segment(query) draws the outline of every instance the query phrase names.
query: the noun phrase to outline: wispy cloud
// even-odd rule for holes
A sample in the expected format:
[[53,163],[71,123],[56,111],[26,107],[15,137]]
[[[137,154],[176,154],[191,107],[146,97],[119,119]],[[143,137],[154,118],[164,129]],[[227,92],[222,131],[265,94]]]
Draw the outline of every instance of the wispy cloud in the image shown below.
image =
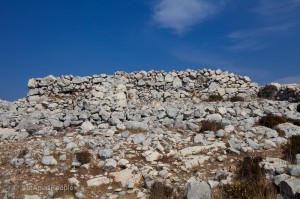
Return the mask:
[[168,28],[174,30],[178,34],[182,34],[184,33],[193,26],[202,22],[206,19],[212,16],[224,5],[224,1],[200,0],[159,0],[154,9],[154,13],[152,17],[155,22],[162,28]]
[[284,23],[286,24],[274,25],[266,27],[252,29],[235,31],[235,32],[230,33],[227,37],[232,40],[231,41],[233,44],[227,49],[239,51],[242,50],[260,50],[265,48],[269,46],[269,42],[265,39],[267,35],[268,36],[281,33],[290,29],[296,25],[296,23]]
[[298,76],[290,76],[281,78],[274,81],[275,82],[277,82],[283,84],[291,84],[295,83],[296,84],[300,84],[300,75]]
[[[269,16],[274,17],[272,16],[281,17],[291,16],[295,11],[298,12],[297,9],[300,8],[300,0],[260,0],[260,2],[259,6],[255,9],[257,13],[258,13],[265,16]],[[288,13],[290,15],[284,15]]]
[[252,37],[258,37],[266,35],[272,33],[276,33],[280,32],[285,31],[295,26],[295,23],[287,23],[285,24],[275,25],[267,27],[253,29],[247,30],[236,31],[229,34],[228,37],[232,39],[240,39]]

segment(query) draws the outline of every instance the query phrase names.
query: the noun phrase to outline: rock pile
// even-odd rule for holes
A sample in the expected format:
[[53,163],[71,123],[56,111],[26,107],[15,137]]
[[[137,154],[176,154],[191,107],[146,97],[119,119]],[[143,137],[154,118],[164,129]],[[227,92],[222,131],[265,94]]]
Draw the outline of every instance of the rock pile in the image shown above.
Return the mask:
[[[282,196],[291,197],[300,193],[298,185],[299,179],[299,165],[293,164],[281,159],[281,147],[294,135],[300,135],[299,121],[300,114],[297,110],[297,104],[292,102],[257,99],[258,86],[247,78],[224,72],[208,70],[195,71],[189,70],[181,72],[138,72],[129,74],[117,71],[113,76],[103,75],[88,77],[63,76],[57,79],[51,76],[41,79],[31,79],[28,84],[29,89],[28,98],[12,102],[0,101],[0,192],[5,197],[50,198],[117,198],[123,196],[129,198],[147,198],[153,190],[152,184],[159,181],[169,187],[179,187],[170,192],[192,199],[197,198],[209,199],[213,196],[215,187],[231,183],[234,176],[235,166],[245,154],[266,154],[261,165],[268,170],[269,179],[282,188]],[[285,116],[286,122],[276,125],[273,129],[258,125],[260,118],[267,115]],[[249,99],[242,102],[232,102],[227,100],[216,102],[205,101],[209,95],[221,95],[225,99],[236,96]],[[298,154],[297,164],[300,159]]]
[[276,100],[282,100],[294,102],[300,102],[300,85],[296,84],[283,84],[283,85],[276,83],[272,83],[260,88],[260,90],[258,94],[259,97]]
[[164,101],[170,98],[189,98],[194,95],[204,99],[213,94],[220,95],[226,99],[233,96],[249,97],[256,96],[258,89],[258,85],[251,82],[249,77],[236,75],[232,73],[224,72],[220,70],[209,70],[205,69],[196,71],[192,70],[180,71],[181,72],[173,71],[168,73],[163,71],[153,71],[147,72],[143,71],[131,73],[117,72],[112,76],[103,74],[101,75],[95,75],[90,77],[64,76],[57,78],[50,76],[43,78],[30,79],[28,83],[29,93],[28,91],[29,101],[43,100],[49,96],[62,96],[77,93],[84,93],[88,92],[100,99],[106,98],[107,94],[114,93],[118,94],[117,98],[126,100],[126,96],[134,99],[143,100],[141,101],[154,100]]

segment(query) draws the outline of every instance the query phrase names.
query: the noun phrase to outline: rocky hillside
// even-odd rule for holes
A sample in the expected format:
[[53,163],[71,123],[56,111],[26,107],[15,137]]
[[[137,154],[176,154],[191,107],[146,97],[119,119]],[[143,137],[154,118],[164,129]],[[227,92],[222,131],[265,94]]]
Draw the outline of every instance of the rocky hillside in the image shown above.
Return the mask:
[[[192,70],[167,72],[157,71],[128,73],[118,72],[113,75],[96,75],[88,77],[67,76],[30,79],[28,83],[28,98],[12,102],[0,101],[0,197],[7,198],[146,198],[184,198],[193,199],[226,198],[235,197],[240,189],[248,191],[247,187],[240,187],[248,171],[259,174],[264,173],[254,183],[263,182],[263,186],[269,186],[260,198],[292,198],[300,194],[300,143],[300,106],[296,103],[300,101],[300,85],[287,85],[271,84],[260,87],[249,78],[218,70],[205,70]],[[253,165],[252,169],[246,169],[243,165]],[[252,198],[257,196],[249,195],[244,198]],[[251,190],[248,194],[261,191]],[[247,178],[247,182],[253,182]]]

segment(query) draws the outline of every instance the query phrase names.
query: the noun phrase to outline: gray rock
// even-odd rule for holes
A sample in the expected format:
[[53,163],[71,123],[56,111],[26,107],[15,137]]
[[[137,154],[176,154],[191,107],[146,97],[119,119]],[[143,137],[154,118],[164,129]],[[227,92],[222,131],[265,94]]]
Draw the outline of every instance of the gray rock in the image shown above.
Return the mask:
[[300,135],[300,127],[290,123],[284,123],[277,125],[275,128],[278,132],[283,133],[284,133],[285,137],[288,138],[289,138],[294,135]]
[[101,159],[105,159],[110,158],[113,156],[113,150],[109,149],[103,149],[99,151],[99,156]]
[[216,132],[216,137],[219,137],[220,138],[225,136],[225,131],[221,129]]
[[109,158],[111,159],[107,159],[104,166],[104,170],[109,171],[111,171],[115,169],[117,165],[117,162],[113,159]]
[[219,114],[210,114],[206,116],[206,120],[214,121],[219,122],[223,121],[222,120],[222,116]]
[[286,180],[285,180],[280,183],[279,185],[281,193],[282,193],[286,196],[290,198],[294,198],[293,197],[300,194],[300,179],[296,178],[291,178]]
[[300,175],[300,165],[289,165],[288,167],[288,171],[290,175],[297,177],[299,177]]
[[182,82],[180,78],[176,77],[175,78],[173,81],[173,87],[176,88],[182,87]]
[[252,149],[257,150],[261,148],[261,146],[254,141],[250,139],[248,139],[246,140],[249,145]]
[[290,178],[290,176],[286,174],[283,174],[275,176],[273,180],[276,185],[278,186],[281,182]]
[[188,182],[187,189],[185,195],[186,198],[189,199],[210,199],[212,194],[211,189],[208,183],[206,182],[190,182],[189,184]]
[[138,144],[142,143],[145,139],[145,136],[142,134],[137,134],[135,135],[134,135],[132,139],[134,144]]
[[205,140],[202,134],[196,134],[196,136],[194,138],[194,142],[205,146],[206,145],[208,145],[208,141]]
[[60,120],[54,119],[49,119],[52,126],[54,130],[61,130],[62,129],[64,125],[63,126],[63,122],[58,121]]
[[147,123],[143,122],[129,121],[127,121],[123,124],[125,125],[127,129],[137,129],[146,130],[150,130],[147,128],[149,128]]
[[57,165],[57,160],[52,156],[43,156],[42,160],[42,164],[45,165],[49,165],[49,166],[53,165]]
[[87,132],[91,131],[95,129],[95,127],[91,122],[87,121],[86,121],[82,123],[81,128],[82,132]]
[[166,83],[170,83],[173,82],[174,78],[171,74],[167,74],[165,77],[165,81]]
[[168,107],[166,110],[166,112],[167,116],[171,118],[175,118],[177,115],[179,111],[179,109],[172,107]]

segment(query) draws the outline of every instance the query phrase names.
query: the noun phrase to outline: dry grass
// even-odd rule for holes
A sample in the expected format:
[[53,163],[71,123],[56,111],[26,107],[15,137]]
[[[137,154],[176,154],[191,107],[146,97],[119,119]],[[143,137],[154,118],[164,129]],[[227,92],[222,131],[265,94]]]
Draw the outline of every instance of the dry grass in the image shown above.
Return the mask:
[[76,155],[76,159],[77,159],[79,163],[84,164],[86,164],[90,162],[92,158],[91,154],[87,151],[82,151],[84,152],[79,152],[74,155]]
[[267,181],[265,174],[265,170],[258,165],[262,161],[262,157],[258,156],[259,157],[254,157],[246,156],[237,166],[236,176],[232,184],[225,185],[220,187],[219,196],[218,198],[230,199],[253,199],[251,198],[260,199],[272,199],[276,198],[276,190],[273,185]]
[[17,158],[24,158],[25,155],[29,152],[27,148],[23,149],[22,149],[18,155]]
[[259,124],[266,127],[271,128],[273,128],[279,124],[287,122],[287,121],[286,117],[282,116],[270,115],[268,115],[263,117],[259,120]]
[[284,147],[283,145],[283,155],[285,160],[292,162],[290,163],[295,163],[296,161],[296,154],[300,154],[300,135],[295,135],[290,138],[288,142]]
[[222,96],[218,95],[211,95],[208,97],[208,101],[211,102],[223,101],[224,100]]
[[150,189],[150,193],[148,197],[148,199],[181,199],[185,198],[184,195],[184,190],[178,186],[174,187],[169,186],[161,182],[155,181],[152,185]]
[[173,193],[173,188],[168,186],[161,182],[156,181],[156,182],[153,183],[150,189],[150,194],[148,199],[168,199],[172,197]]
[[244,98],[239,96],[234,96],[230,98],[230,101],[233,102],[243,102],[244,100]]
[[215,131],[213,132],[220,130],[220,129],[224,129],[224,125],[222,123],[214,121],[205,120],[201,122],[201,127],[200,132],[209,131]]

